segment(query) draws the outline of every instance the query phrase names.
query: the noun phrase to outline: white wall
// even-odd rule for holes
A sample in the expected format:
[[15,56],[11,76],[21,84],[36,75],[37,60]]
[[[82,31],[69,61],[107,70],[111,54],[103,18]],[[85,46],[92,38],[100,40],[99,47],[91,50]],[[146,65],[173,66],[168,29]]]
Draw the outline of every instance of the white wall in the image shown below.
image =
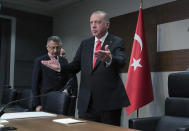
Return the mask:
[[[63,45],[66,51],[68,59],[70,62],[72,60],[78,47],[79,47],[81,40],[82,40],[90,36],[89,19],[91,13],[96,10],[103,10],[109,13],[110,16],[112,17],[121,15],[136,11],[139,9],[140,4],[140,0],[84,0],[84,1],[61,11],[57,12],[57,13],[54,17],[54,33],[55,35],[59,35],[63,40]],[[152,73],[152,77],[154,93],[154,102],[151,103],[146,106],[145,106],[139,110],[139,116],[141,117],[145,116],[145,117],[149,116],[160,115],[164,113],[164,103],[165,97],[167,97],[168,96],[167,85],[168,74],[172,72],[158,72],[156,73]],[[143,0],[143,8],[147,8],[162,4],[173,1],[176,1],[174,0]],[[128,118],[136,117],[136,112],[129,116],[125,115],[125,110],[123,110],[122,117],[122,126],[124,127],[128,127]],[[122,77],[125,84],[126,78],[127,73],[121,74]]]
[[188,22],[189,24],[189,19],[183,19],[185,20],[181,20],[167,23],[161,24],[160,23],[157,27],[157,51],[165,51],[176,50],[185,49],[189,49],[189,45],[188,43],[189,39],[188,34],[189,36],[189,29]]

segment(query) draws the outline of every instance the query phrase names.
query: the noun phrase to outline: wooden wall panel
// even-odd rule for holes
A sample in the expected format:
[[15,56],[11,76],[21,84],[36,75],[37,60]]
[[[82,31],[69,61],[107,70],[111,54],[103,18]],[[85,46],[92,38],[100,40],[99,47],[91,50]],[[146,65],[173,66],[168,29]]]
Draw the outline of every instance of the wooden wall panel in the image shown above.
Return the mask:
[[[169,51],[157,52],[157,25],[160,24],[181,20],[189,18],[189,10],[188,6],[189,4],[189,0],[177,0],[177,1],[158,6],[146,9],[143,9],[143,15],[144,23],[148,52],[151,71],[155,72],[164,71],[182,71],[189,67],[189,49],[181,50]],[[138,15],[138,11],[136,12],[131,13],[124,15],[118,16],[111,19],[110,33],[117,35],[123,38],[126,42],[126,52],[127,58],[126,63],[127,63],[123,71],[123,72],[127,72],[128,68],[131,51],[136,25]]]
[[166,51],[160,52],[157,53],[157,57],[156,62],[157,60],[157,65],[161,65],[159,66],[154,66],[157,68],[154,70],[161,71],[175,71],[179,69],[180,70],[187,70],[185,69],[189,67],[189,49],[185,49],[183,50]]

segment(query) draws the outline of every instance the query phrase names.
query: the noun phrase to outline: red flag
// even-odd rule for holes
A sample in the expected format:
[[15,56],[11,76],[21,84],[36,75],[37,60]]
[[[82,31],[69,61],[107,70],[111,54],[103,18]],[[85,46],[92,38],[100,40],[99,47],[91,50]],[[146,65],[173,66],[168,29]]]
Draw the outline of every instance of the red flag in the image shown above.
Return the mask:
[[142,10],[140,7],[139,13],[136,30],[134,38],[133,47],[129,65],[127,79],[125,87],[126,90],[130,101],[131,106],[126,107],[126,111],[128,115],[129,114],[133,112],[143,106],[153,101],[153,93],[151,77],[150,72],[150,67],[149,67],[147,51],[145,40],[145,36],[143,26]]

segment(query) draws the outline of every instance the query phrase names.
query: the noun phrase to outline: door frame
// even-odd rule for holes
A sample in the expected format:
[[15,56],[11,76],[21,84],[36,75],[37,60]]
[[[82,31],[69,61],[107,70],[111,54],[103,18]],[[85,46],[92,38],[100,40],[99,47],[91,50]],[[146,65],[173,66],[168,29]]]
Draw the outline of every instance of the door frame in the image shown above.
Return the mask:
[[10,36],[11,40],[11,44],[10,55],[10,68],[9,66],[10,70],[9,81],[9,87],[10,85],[12,89],[14,86],[14,75],[15,59],[15,51],[16,35],[16,18],[11,16],[1,15],[0,14],[0,18],[11,20],[11,38]]

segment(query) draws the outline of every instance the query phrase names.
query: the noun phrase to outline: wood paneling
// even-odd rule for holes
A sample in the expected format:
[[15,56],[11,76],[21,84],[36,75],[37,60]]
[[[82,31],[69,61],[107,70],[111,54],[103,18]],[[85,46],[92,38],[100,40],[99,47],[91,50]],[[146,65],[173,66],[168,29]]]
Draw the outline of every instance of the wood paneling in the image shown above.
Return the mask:
[[[189,0],[177,0],[177,1],[158,6],[146,9],[143,9],[144,28],[145,28],[146,39],[148,51],[149,60],[151,69],[151,71],[155,72],[164,71],[182,71],[189,67],[189,49],[181,50],[169,51],[157,52],[157,25],[160,24],[181,20],[189,18],[189,10],[188,6],[189,4]],[[126,63],[127,63],[123,71],[123,72],[127,72],[129,63],[130,56],[131,52],[136,25],[138,15],[138,11],[136,12],[131,13],[124,15],[118,16],[111,19],[110,33],[117,35],[123,38],[126,42],[126,52],[127,58]]]
[[157,63],[155,64],[160,65],[162,66],[154,66],[157,68],[154,70],[161,71],[170,71],[179,70],[177,69],[182,70],[186,70],[186,69],[189,65],[189,49],[183,49],[185,50],[180,50],[168,51],[158,52],[157,55],[157,60],[156,58]]

